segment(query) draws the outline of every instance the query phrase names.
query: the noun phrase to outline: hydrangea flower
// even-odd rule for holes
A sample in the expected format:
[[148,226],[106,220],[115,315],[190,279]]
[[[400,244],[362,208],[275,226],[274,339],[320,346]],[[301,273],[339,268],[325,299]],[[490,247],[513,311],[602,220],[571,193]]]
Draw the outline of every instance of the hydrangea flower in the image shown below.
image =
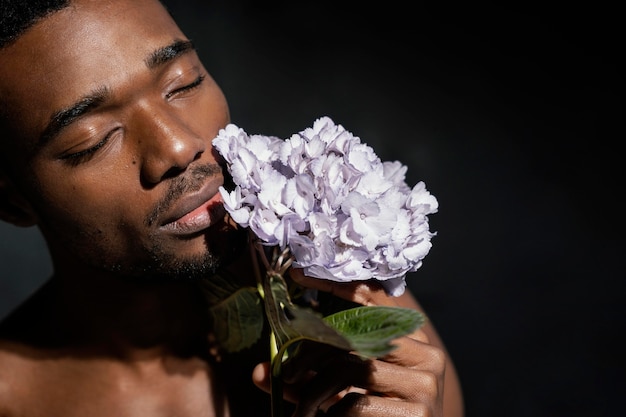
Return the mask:
[[406,288],[405,276],[409,272],[417,271],[431,247],[431,239],[435,234],[429,230],[428,215],[438,212],[438,202],[421,181],[411,188],[405,181],[406,166],[397,161],[381,161],[372,148],[328,117],[320,117],[310,127],[284,140],[275,136],[250,135],[233,123],[220,130],[212,143],[225,160],[235,185],[234,190],[219,189],[226,209],[236,223],[251,230],[264,245],[288,248],[295,259],[293,265],[303,269],[308,276],[342,282],[375,279],[380,281],[389,295],[400,296]]

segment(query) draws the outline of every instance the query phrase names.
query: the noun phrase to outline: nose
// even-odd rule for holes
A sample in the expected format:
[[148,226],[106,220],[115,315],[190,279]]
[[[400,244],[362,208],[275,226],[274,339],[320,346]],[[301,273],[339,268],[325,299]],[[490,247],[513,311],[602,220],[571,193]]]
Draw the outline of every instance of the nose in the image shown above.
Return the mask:
[[169,177],[176,175],[184,170],[204,153],[207,147],[205,140],[193,130],[183,117],[171,109],[156,109],[152,107],[144,106],[136,116],[138,140],[141,158],[141,182],[147,186],[152,186]]

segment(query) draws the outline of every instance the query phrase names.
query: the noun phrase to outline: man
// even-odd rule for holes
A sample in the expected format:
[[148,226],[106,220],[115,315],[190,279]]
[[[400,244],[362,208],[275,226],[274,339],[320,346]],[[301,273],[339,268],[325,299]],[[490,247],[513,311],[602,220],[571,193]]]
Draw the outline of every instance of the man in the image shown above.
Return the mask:
[[[0,325],[0,416],[268,416],[268,395],[252,385],[269,390],[266,352],[256,348],[232,357],[214,358],[207,306],[193,278],[206,278],[222,266],[248,277],[239,233],[227,224],[217,189],[226,179],[210,140],[230,121],[226,98],[202,65],[191,44],[158,0],[3,1],[0,55],[0,218],[18,226],[39,226],[53,258],[54,277]],[[331,405],[328,415],[393,416],[462,416],[461,396],[454,368],[431,324],[398,342],[399,347],[384,359],[363,363],[338,354],[332,365],[312,373],[301,370],[287,386],[285,398],[296,404],[296,416],[312,416]],[[306,278],[296,270],[291,276],[299,282],[360,303],[419,307],[410,294],[391,300],[380,290],[364,285],[342,285]]]

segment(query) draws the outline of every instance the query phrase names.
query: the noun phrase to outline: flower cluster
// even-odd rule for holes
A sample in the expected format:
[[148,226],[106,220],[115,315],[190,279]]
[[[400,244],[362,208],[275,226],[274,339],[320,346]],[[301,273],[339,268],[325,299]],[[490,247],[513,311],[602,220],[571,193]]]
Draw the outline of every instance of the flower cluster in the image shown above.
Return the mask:
[[284,140],[274,136],[250,135],[234,124],[230,124],[220,131],[212,143],[225,160],[235,185],[235,190],[220,189],[226,209],[236,223],[243,227],[249,227],[263,244],[289,249],[295,258],[294,266],[304,269],[305,274],[312,277],[343,282],[373,279],[379,280],[390,295],[400,296],[406,288],[405,275],[418,269],[432,246],[427,215],[437,213],[438,203],[420,180],[412,189],[405,182],[406,167],[397,161],[383,162],[369,146],[326,116],[316,120],[312,126]]

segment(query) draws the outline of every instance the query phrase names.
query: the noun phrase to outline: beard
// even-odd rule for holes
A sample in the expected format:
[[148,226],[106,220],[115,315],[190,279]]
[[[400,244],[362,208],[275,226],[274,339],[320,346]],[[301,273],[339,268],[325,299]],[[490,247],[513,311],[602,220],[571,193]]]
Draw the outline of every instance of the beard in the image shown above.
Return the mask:
[[124,263],[102,264],[100,268],[138,282],[151,282],[198,281],[209,278],[221,269],[230,265],[244,254],[247,247],[248,234],[246,230],[229,225],[225,223],[205,231],[205,237],[207,250],[203,253],[196,255],[183,257],[164,250],[162,246],[157,243],[145,250],[144,254],[139,258],[144,260],[138,262],[136,257],[132,263]]
[[203,255],[182,259],[173,256],[160,253],[155,250],[150,253],[152,260],[143,267],[137,266],[133,267],[134,271],[124,271],[131,272],[130,276],[138,278],[144,281],[158,282],[171,281],[197,281],[211,276],[215,274],[223,264],[223,260],[211,253],[207,253]]
[[[141,275],[146,279],[154,281],[196,281],[208,278],[213,275],[220,269],[228,266],[240,257],[245,250],[248,236],[247,231],[224,224],[217,230],[209,230],[205,236],[207,242],[213,242],[213,244],[207,243],[207,251],[200,255],[186,257],[182,258],[162,251],[159,245],[153,246],[149,252],[150,262],[142,268]],[[219,245],[214,244],[219,241]]]
[[[197,247],[193,252],[182,253],[176,246],[175,239],[164,237],[156,230],[155,224],[171,207],[179,197],[186,193],[198,190],[205,182],[207,178],[222,173],[223,168],[216,164],[206,164],[191,168],[182,176],[175,177],[170,180],[165,197],[148,212],[144,221],[145,229],[127,227],[110,228],[105,232],[101,224],[90,221],[79,222],[72,218],[61,223],[57,218],[53,222],[43,217],[39,225],[47,238],[49,248],[54,250],[53,256],[72,261],[94,271],[109,273],[131,281],[142,282],[196,281],[211,277],[221,268],[226,267],[246,252],[248,235],[247,230],[238,227],[229,221],[227,216],[197,235],[190,237],[190,239],[204,238],[204,248]],[[224,185],[228,188],[233,188],[230,175],[224,174]]]

